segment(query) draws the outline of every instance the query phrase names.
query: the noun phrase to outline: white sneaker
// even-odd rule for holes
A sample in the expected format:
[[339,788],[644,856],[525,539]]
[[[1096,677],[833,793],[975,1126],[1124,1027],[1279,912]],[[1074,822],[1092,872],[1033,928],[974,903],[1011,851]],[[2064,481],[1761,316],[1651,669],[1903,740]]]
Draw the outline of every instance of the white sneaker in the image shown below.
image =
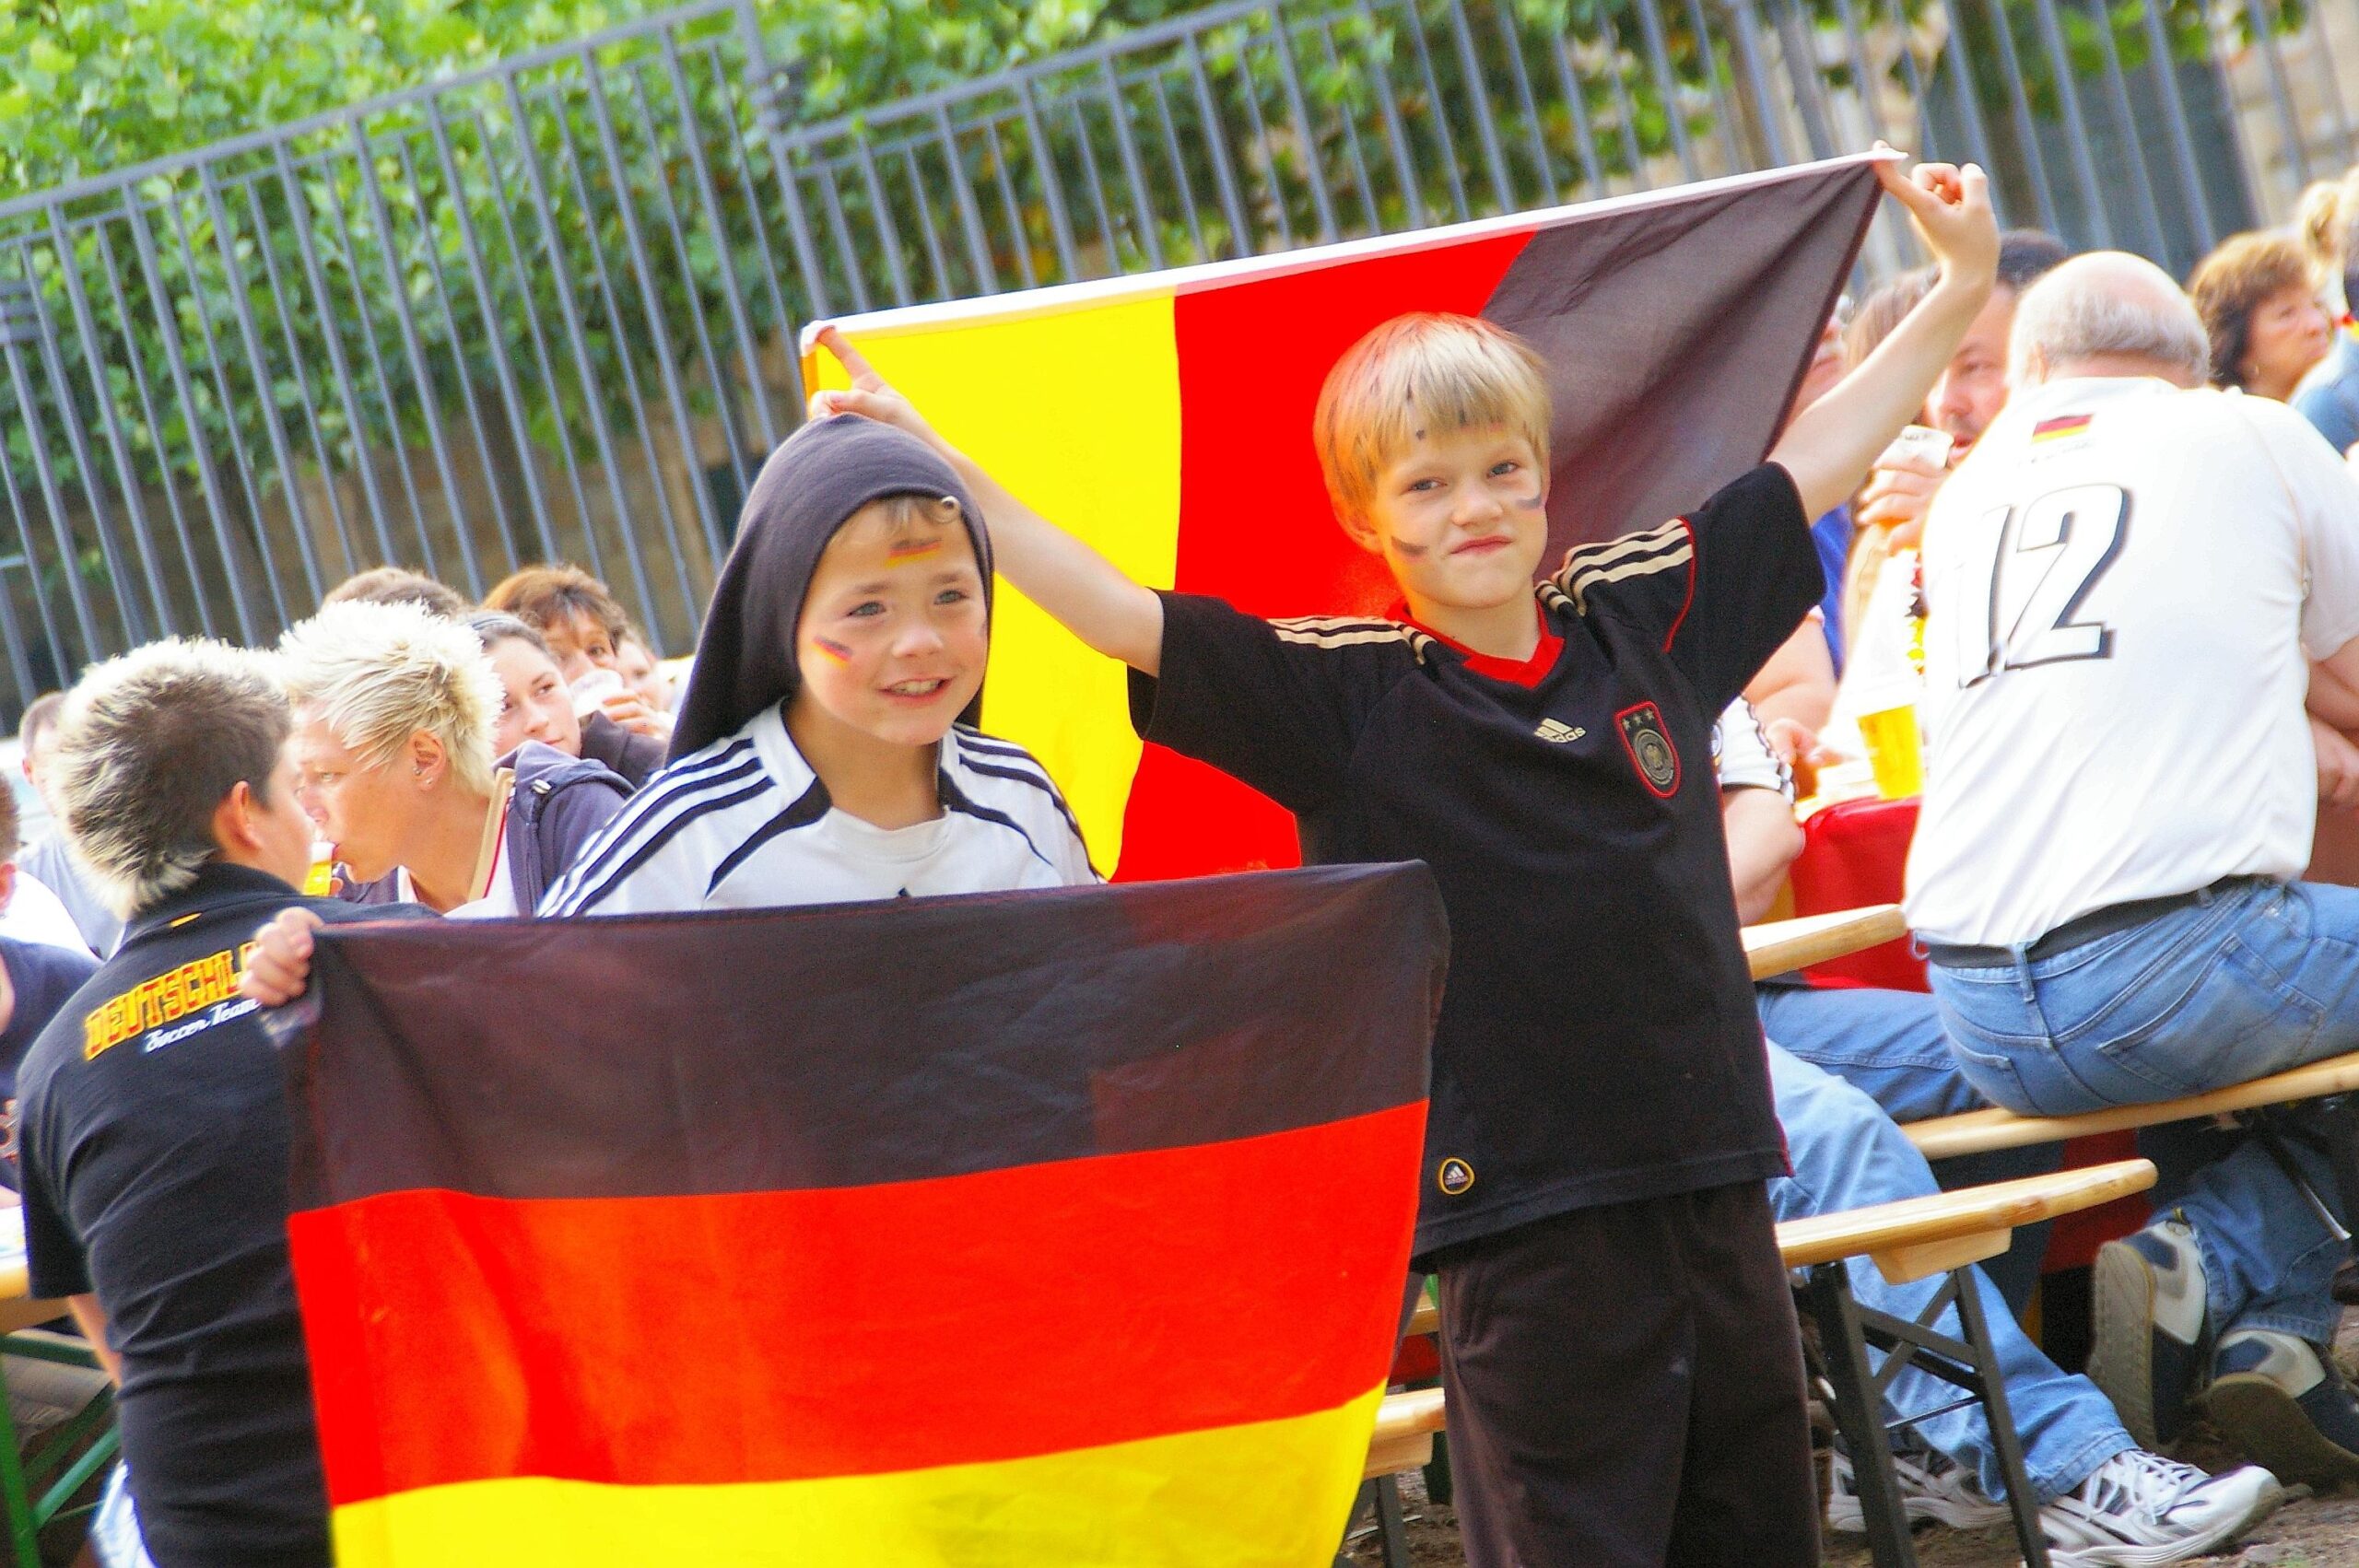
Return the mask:
[[2283,1491],[2271,1472],[2252,1465],[2216,1476],[2139,1449],[2130,1449],[2109,1458],[2075,1491],[2042,1507],[2040,1515],[2053,1568],[2152,1568],[2205,1555],[2230,1539],[2283,1500]]
[[[1973,1473],[1935,1450],[1919,1449],[1893,1454],[1894,1466],[1906,1519],[1911,1524],[1930,1518],[1956,1528],[1981,1528],[2009,1518],[2008,1509],[1981,1492]],[[1863,1510],[1854,1469],[1847,1454],[1838,1448],[1833,1451],[1825,1521],[1831,1530],[1849,1533],[1865,1533]]]

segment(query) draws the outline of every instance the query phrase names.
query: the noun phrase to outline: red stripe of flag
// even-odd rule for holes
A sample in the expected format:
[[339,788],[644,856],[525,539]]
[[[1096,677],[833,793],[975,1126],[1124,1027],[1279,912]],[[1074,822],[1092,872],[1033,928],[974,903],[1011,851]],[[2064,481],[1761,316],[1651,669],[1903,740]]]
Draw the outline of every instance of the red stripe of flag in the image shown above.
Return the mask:
[[[1248,613],[1263,615],[1381,614],[1399,594],[1380,559],[1352,544],[1335,518],[1312,437],[1311,410],[1333,364],[1366,333],[1407,309],[1477,315],[1532,237],[1524,230],[1182,294],[1173,303],[1182,407],[1181,507],[1176,580],[1180,591],[1224,594]],[[1200,763],[1149,744],[1131,790],[1118,881],[1136,881],[1297,865],[1300,855],[1293,817],[1258,792]]]
[[701,1196],[509,1200],[434,1190],[397,1191],[295,1215],[290,1228],[333,1503],[342,1504],[435,1484],[528,1474],[630,1485],[776,1480],[980,1462],[1303,1414],[1365,1394],[1395,1328],[1396,1295],[1370,1281],[1403,1272],[1409,1225],[1370,1226],[1366,1196],[1412,1179],[1425,1121],[1422,1104],[1265,1137],[879,1186]]

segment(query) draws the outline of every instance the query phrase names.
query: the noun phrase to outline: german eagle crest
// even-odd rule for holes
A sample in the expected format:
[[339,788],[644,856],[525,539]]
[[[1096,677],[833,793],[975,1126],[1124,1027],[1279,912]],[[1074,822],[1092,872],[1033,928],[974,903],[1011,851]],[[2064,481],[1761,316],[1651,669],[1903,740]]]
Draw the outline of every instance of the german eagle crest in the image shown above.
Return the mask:
[[1680,779],[1680,762],[1657,706],[1649,702],[1621,710],[1616,716],[1618,731],[1625,750],[1645,786],[1656,796],[1667,799],[1676,793]]

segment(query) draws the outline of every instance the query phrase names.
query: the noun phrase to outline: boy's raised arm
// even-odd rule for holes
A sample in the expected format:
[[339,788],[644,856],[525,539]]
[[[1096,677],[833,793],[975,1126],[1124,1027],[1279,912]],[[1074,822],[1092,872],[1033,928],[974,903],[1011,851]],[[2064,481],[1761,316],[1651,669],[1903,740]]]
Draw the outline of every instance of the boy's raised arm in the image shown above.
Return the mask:
[[1920,239],[1938,262],[1941,274],[1933,288],[1858,368],[1790,425],[1769,457],[1786,469],[1800,491],[1805,515],[1815,519],[1855,492],[1872,464],[1918,412],[1991,291],[1999,252],[1999,236],[1983,171],[1975,165],[1920,164],[1904,178],[1890,162],[1877,165],[1878,180],[1907,209]]
[[810,400],[813,418],[850,413],[894,425],[929,442],[952,464],[984,512],[998,570],[1014,586],[1094,649],[1152,676],[1159,671],[1163,629],[1163,603],[1154,591],[1133,580],[1093,547],[1039,515],[933,430],[907,399],[889,386],[833,325],[821,328],[816,341],[837,357],[852,378],[850,391],[815,392]]

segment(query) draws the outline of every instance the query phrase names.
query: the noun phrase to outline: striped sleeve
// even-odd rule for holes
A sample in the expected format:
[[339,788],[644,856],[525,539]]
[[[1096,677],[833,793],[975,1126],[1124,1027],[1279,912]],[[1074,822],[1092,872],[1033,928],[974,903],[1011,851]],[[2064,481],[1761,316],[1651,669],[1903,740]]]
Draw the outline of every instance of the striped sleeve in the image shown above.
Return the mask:
[[1004,794],[1012,816],[1041,859],[1053,869],[1062,885],[1088,884],[1103,880],[1091,862],[1078,821],[1044,766],[1021,746],[960,725],[954,730],[959,766],[964,773],[1009,786]]
[[1749,788],[1775,790],[1790,802],[1793,798],[1793,776],[1770,743],[1751,703],[1740,697],[1724,711],[1714,729],[1714,752],[1719,785],[1722,791]]
[[540,915],[561,917],[703,908],[712,872],[731,835],[717,830],[740,814],[768,820],[759,802],[778,790],[748,738],[740,734],[660,770],[582,849],[564,876],[543,897]]
[[1214,766],[1296,813],[1315,810],[1342,789],[1365,720],[1398,681],[1415,670],[1432,640],[1408,625],[1379,618],[1320,617],[1264,622],[1214,598],[1166,592],[1163,639],[1158,675],[1131,674],[1133,725],[1144,738]]

